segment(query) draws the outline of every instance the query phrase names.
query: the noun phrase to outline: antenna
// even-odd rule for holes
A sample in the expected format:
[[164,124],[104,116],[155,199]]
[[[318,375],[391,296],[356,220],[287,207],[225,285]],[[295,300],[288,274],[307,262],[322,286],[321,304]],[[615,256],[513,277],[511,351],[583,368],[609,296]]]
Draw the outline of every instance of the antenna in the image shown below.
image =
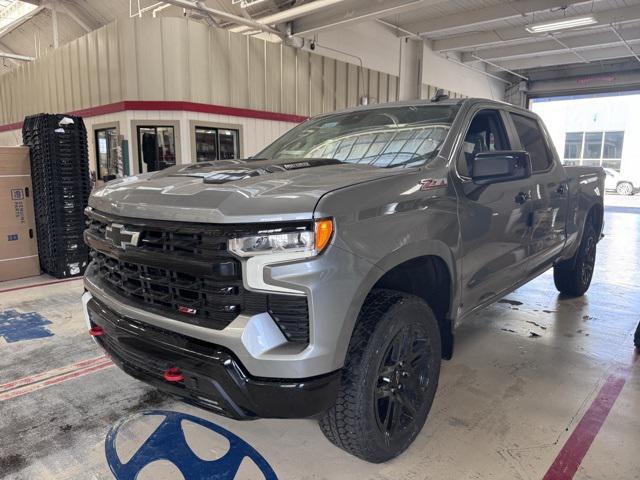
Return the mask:
[[449,99],[449,95],[445,94],[443,89],[437,89],[435,94],[434,95],[430,100],[433,102],[438,102],[442,100],[446,100]]

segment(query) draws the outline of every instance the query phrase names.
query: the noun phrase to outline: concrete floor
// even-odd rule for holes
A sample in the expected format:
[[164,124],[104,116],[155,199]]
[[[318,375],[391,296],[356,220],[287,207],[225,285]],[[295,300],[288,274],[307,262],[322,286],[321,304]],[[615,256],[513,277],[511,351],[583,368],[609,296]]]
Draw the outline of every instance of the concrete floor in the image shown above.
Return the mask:
[[[231,431],[256,449],[281,479],[556,479],[640,479],[640,368],[631,338],[640,317],[640,198],[607,197],[605,239],[599,244],[596,274],[588,295],[574,300],[558,298],[550,271],[470,320],[458,332],[454,359],[444,363],[438,393],[424,430],[406,453],[385,465],[371,465],[349,456],[326,441],[313,420],[234,422],[170,399],[130,377],[100,358],[102,354],[87,335],[79,301],[83,284],[78,280],[34,288],[5,291],[49,281],[47,277],[0,283],[0,341],[0,477],[15,479],[112,479],[105,455],[105,438],[112,427],[124,419],[114,444],[118,457],[125,463],[164,418],[156,415],[139,416],[140,411],[159,410],[188,413]],[[225,439],[191,422],[182,423],[190,447],[201,459],[212,460],[225,454]],[[137,479],[183,478],[167,461],[159,461],[144,470]],[[10,310],[41,315],[21,316],[30,322],[29,339],[2,326],[2,319],[17,315]],[[254,463],[244,460],[236,478],[264,478]],[[177,451],[184,441],[180,434],[165,439],[160,456]],[[186,478],[234,478],[220,474],[211,462],[204,477],[191,472]],[[135,478],[123,472],[118,479]]]

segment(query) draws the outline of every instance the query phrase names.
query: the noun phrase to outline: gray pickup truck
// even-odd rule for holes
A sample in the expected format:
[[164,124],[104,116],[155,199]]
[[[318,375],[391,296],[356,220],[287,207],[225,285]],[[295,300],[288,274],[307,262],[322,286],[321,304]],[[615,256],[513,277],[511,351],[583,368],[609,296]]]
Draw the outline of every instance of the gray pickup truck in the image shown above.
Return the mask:
[[318,417],[323,434],[335,445],[369,462],[383,462],[406,450],[423,427],[437,388],[441,361],[452,357],[455,327],[468,317],[552,267],[556,286],[563,295],[582,296],[590,285],[603,224],[604,173],[601,168],[563,167],[540,119],[529,111],[485,99],[438,100],[368,106],[315,117],[292,129],[253,158],[182,165],[159,172],[111,181],[91,195],[85,236],[93,259],[85,274],[84,306],[90,333],[125,372],[196,405],[236,419]]

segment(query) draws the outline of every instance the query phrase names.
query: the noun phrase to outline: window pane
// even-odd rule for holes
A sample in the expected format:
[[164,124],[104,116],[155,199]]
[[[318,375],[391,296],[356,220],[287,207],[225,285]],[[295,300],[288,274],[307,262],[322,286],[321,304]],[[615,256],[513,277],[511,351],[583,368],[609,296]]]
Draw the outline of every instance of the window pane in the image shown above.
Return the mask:
[[577,159],[581,157],[583,134],[582,132],[575,132],[571,133],[566,133],[565,140],[564,159]]
[[[602,141],[602,132],[586,132],[585,135],[585,141],[583,157],[586,159],[601,159]],[[588,163],[582,163],[586,165]]]
[[219,159],[235,159],[240,157],[239,145],[238,136],[238,131],[234,130],[220,130],[218,131],[220,146],[220,150]]
[[196,127],[195,130],[196,154],[196,161],[198,162],[213,161],[218,159],[217,144],[217,130],[212,128]]
[[512,113],[511,115],[516,129],[521,141],[522,146],[530,155],[532,166],[532,171],[535,172],[546,170],[551,164],[551,158],[541,131],[537,121],[532,118]]
[[602,165],[605,168],[610,168],[615,170],[619,172],[621,167],[621,160],[603,160]]
[[118,155],[117,149],[118,145],[117,138],[117,132],[115,128],[95,130],[95,140],[97,164],[97,175],[98,179],[104,179],[109,180],[118,175]]
[[147,172],[157,171],[175,165],[176,161],[174,128],[170,126],[162,126],[156,127],[153,126],[149,127],[138,127],[138,135],[140,158],[139,167],[141,172],[145,171],[143,168],[143,163]]
[[511,149],[508,139],[500,114],[497,110],[490,110],[486,109],[477,113],[473,119],[466,133],[461,154],[458,158],[458,170],[461,175],[468,176],[471,169],[473,160],[476,154],[481,152],[507,150]]
[[600,166],[600,159],[583,159],[582,164],[584,166]]
[[603,158],[608,159],[621,159],[622,155],[623,140],[624,138],[624,132],[605,132],[604,139]]

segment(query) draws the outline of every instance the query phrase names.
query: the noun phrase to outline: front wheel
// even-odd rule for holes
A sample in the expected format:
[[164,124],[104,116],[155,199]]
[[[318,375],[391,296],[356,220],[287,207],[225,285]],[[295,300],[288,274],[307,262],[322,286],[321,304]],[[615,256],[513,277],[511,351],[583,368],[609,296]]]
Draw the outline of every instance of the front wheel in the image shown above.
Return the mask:
[[585,225],[581,242],[577,251],[573,257],[554,266],[554,283],[560,293],[574,297],[582,296],[588,289],[592,279],[595,263],[596,256],[597,234],[592,218],[588,218]]
[[338,447],[364,460],[375,463],[381,463],[397,456],[409,446],[419,433],[425,422],[436,392],[439,376],[441,355],[440,335],[437,320],[428,305],[419,297],[389,290],[374,290],[367,298],[358,319],[350,344],[342,375],[342,383],[335,403],[320,420],[320,427],[325,436]]
[[627,182],[622,182],[618,184],[616,188],[616,192],[621,195],[632,195],[634,191],[633,185],[631,183]]

